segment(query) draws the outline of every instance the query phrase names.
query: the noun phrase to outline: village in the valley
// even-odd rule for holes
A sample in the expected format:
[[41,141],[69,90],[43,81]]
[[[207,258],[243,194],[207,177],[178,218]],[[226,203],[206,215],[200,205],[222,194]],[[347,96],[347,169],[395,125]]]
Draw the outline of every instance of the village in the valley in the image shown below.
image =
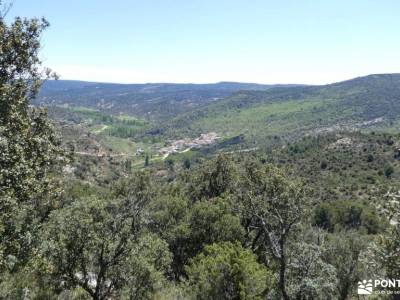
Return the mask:
[[199,138],[191,139],[187,138],[173,141],[170,146],[161,148],[159,152],[163,157],[163,159],[167,158],[169,154],[178,152],[181,153],[188,151],[193,148],[199,148],[206,145],[209,145],[215,142],[219,137],[216,132],[211,132],[209,133],[201,134]]

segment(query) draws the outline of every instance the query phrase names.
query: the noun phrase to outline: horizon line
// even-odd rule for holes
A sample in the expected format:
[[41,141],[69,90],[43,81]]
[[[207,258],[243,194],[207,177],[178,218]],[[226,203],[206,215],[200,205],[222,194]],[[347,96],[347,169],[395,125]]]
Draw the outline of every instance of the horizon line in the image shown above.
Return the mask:
[[271,86],[285,85],[310,86],[321,86],[333,84],[370,76],[395,75],[400,75],[400,71],[399,73],[372,73],[348,78],[342,80],[325,83],[302,83],[296,82],[284,83],[280,82],[270,83],[264,83],[249,81],[234,81],[224,80],[212,82],[194,82],[172,81],[164,81],[134,82],[124,82],[102,81],[93,80],[77,79],[71,79],[69,78],[63,79],[61,75],[59,79],[47,79],[43,81],[58,81],[83,82],[97,84],[105,84],[128,85],[141,85],[162,84],[166,85],[170,84],[183,85],[185,84],[192,85],[222,84],[226,83],[229,84],[249,84]]

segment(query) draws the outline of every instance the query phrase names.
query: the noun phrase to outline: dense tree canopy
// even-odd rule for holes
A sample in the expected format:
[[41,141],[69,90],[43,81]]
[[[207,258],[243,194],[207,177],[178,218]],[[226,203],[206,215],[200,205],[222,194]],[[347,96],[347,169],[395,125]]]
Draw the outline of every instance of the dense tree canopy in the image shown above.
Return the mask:
[[[242,137],[228,138],[218,144],[222,150],[213,152],[213,146],[199,152],[186,151],[158,159],[143,151],[136,151],[143,158],[136,164],[132,156],[116,155],[96,155],[85,151],[73,164],[66,165],[63,147],[44,109],[31,105],[44,78],[53,76],[51,72],[43,67],[39,58],[40,36],[49,24],[45,20],[17,18],[8,24],[0,12],[0,299],[81,299],[282,299],[286,300],[331,299],[349,300],[355,295],[357,282],[371,275],[398,279],[400,272],[399,193],[387,192],[389,185],[397,186],[398,150],[392,135],[348,133],[349,139],[358,140],[356,147],[347,147],[348,141],[333,135],[310,137],[272,149],[225,151],[223,147],[241,141]],[[111,116],[89,109],[81,109],[82,116],[108,124],[103,130],[106,137],[131,137],[147,128],[147,122],[121,116]],[[240,113],[240,109],[260,102],[261,93],[245,92],[214,108],[229,107]],[[307,87],[297,87],[296,98],[311,90]],[[287,94],[282,90],[276,90],[281,98]],[[240,97],[253,95],[247,103]],[[104,173],[112,174],[103,180],[98,180]],[[101,144],[92,143],[99,153]],[[358,103],[359,99],[352,98],[352,103]]]
[[84,199],[54,213],[46,227],[45,240],[43,247],[43,258],[53,267],[49,267],[50,274],[59,285],[65,288],[73,288],[80,287],[87,291],[93,299],[105,299],[124,295],[130,299],[145,299],[157,288],[158,280],[162,278],[170,263],[170,257],[167,244],[156,236],[142,233],[144,203],[139,200],[130,197],[113,200]]
[[0,151],[0,214],[0,270],[10,269],[25,261],[34,247],[36,230],[40,222],[44,220],[51,210],[58,207],[57,196],[59,192],[53,175],[59,168],[62,158],[62,152],[58,138],[46,116],[46,112],[42,109],[31,107],[30,102],[37,93],[43,77],[52,75],[50,71],[42,68],[38,55],[40,47],[39,39],[42,32],[49,24],[44,20],[16,18],[11,24],[7,24],[4,18],[0,17]]
[[189,280],[188,284],[192,294],[195,299],[211,299],[215,300],[220,299],[231,299],[235,300],[254,299],[263,299],[272,285],[273,277],[270,271],[264,266],[258,263],[254,254],[249,249],[245,249],[238,243],[234,244],[227,242],[225,243],[215,244],[205,247],[204,251],[193,259],[188,265],[187,270]]

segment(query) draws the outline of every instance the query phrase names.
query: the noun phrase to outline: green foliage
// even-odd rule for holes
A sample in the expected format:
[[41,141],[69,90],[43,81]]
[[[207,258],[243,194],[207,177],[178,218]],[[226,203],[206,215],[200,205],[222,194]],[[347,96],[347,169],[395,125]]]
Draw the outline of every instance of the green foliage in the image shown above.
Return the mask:
[[191,260],[187,268],[188,282],[190,293],[194,299],[263,299],[269,289],[271,288],[273,281],[272,273],[264,266],[258,263],[256,258],[251,250],[245,249],[238,243],[231,243],[227,242],[206,246],[203,252]]
[[[149,119],[154,122],[158,122],[172,118],[184,112],[190,111],[194,108],[202,107],[213,102],[217,99],[228,96],[235,92],[245,89],[254,90],[262,90],[270,88],[272,86],[255,84],[239,83],[193,84],[114,84],[73,81],[67,81],[61,80],[58,82],[47,82],[42,90],[41,95],[37,102],[43,104],[53,104],[65,106],[74,106],[78,102],[82,106],[91,110],[99,110],[99,105],[102,113],[118,115],[122,112],[141,118]],[[52,98],[51,102],[47,101]]]
[[193,201],[197,201],[203,199],[209,199],[221,196],[225,193],[232,191],[235,184],[237,173],[234,166],[227,155],[220,155],[209,161],[197,172],[191,172],[192,176],[188,179],[188,191]]
[[26,263],[38,239],[36,233],[41,221],[45,220],[51,210],[58,207],[57,197],[60,191],[54,176],[60,169],[63,159],[59,141],[51,125],[47,119],[45,110],[30,107],[30,102],[35,96],[41,84],[42,77],[52,75],[50,71],[46,69],[40,73],[41,65],[38,55],[41,33],[49,25],[45,20],[16,18],[11,24],[7,24],[4,19],[0,16],[0,154],[0,247],[0,273],[5,269],[12,270],[20,264]]
[[[229,137],[244,134],[248,140],[254,141],[258,144],[268,141],[269,136],[274,135],[290,138],[302,137],[305,133],[328,132],[333,130],[342,129],[366,128],[371,130],[384,128],[395,131],[395,125],[398,121],[400,106],[398,101],[400,93],[399,86],[400,76],[396,74],[383,74],[381,75],[372,75],[325,86],[292,86],[280,88],[274,88],[263,91],[240,91],[231,96],[179,115],[157,126],[158,130],[169,136],[181,136],[198,134],[204,132],[217,131],[220,135]],[[295,154],[301,148],[293,148]]]
[[400,275],[400,257],[399,253],[400,241],[400,225],[396,225],[391,228],[388,231],[385,235],[381,236],[378,242],[378,247],[376,253],[379,261],[383,267],[388,278],[398,278]]
[[[384,195],[384,202],[380,209],[383,215],[390,221],[390,225],[385,232],[378,236],[372,248],[372,254],[374,261],[381,269],[375,267],[374,272],[382,276],[383,275],[388,278],[400,278],[400,255],[399,251],[400,247],[400,202],[399,200],[400,196],[399,192],[394,192],[390,191]],[[392,288],[389,290],[398,292],[398,288]],[[394,294],[392,299],[396,299],[396,294]]]
[[48,263],[47,271],[54,279],[58,286],[65,285],[70,288],[81,287],[94,299],[102,299],[123,294],[129,295],[130,299],[145,299],[158,285],[169,264],[170,258],[167,245],[155,236],[141,234],[143,220],[142,213],[145,203],[142,199],[138,199],[129,194],[129,196],[113,200],[83,199],[53,213],[44,231],[43,260]]
[[234,213],[230,204],[225,199],[216,198],[214,202],[200,201],[194,204],[186,198],[180,196],[170,197],[162,197],[158,200],[152,203],[150,210],[152,211],[151,217],[150,229],[167,241],[173,254],[173,262],[172,266],[173,276],[177,278],[184,274],[184,266],[189,259],[197,255],[205,246],[216,242],[225,241],[243,241],[244,231],[240,223],[240,219]]
[[142,237],[141,237],[132,254],[131,261],[127,262],[126,274],[128,277],[127,283],[123,289],[122,288],[121,298],[142,300],[147,299],[154,299],[153,295],[163,289],[166,284],[166,280],[165,275],[167,272],[171,263],[171,255],[169,251],[167,243],[155,235],[147,235]]
[[335,299],[336,277],[336,271],[335,267],[323,260],[323,253],[324,249],[320,245],[307,243],[303,241],[298,241],[293,247],[293,253],[288,265],[288,270],[287,275],[288,281],[287,285],[288,293],[292,299],[320,299],[322,300]]
[[212,202],[201,201],[196,203],[191,210],[188,222],[189,222],[189,227],[191,231],[187,246],[189,247],[190,257],[196,255],[205,245],[214,243],[220,241],[243,241],[244,231],[240,223],[240,218],[234,215],[232,209],[228,203],[222,199],[217,199]]
[[287,289],[287,266],[290,255],[287,248],[293,234],[304,219],[309,209],[309,200],[306,189],[302,183],[294,179],[289,177],[281,170],[269,165],[265,166],[261,165],[253,161],[251,161],[245,165],[244,179],[241,183],[238,206],[242,213],[242,222],[249,233],[248,241],[254,249],[260,247],[275,260],[278,265],[279,273],[278,287],[280,292],[280,297],[286,300],[290,299]]
[[313,225],[317,226],[330,232],[333,232],[335,224],[334,218],[332,210],[330,206],[326,204],[323,204],[318,206],[315,210],[313,218]]
[[[54,100],[53,115],[60,120],[65,143],[71,142],[71,156],[75,149],[80,156],[64,168],[64,195],[58,180],[65,161],[64,152],[44,109],[30,107],[44,78],[53,74],[48,70],[42,71],[38,56],[40,35],[49,24],[44,20],[25,20],[18,18],[9,25],[0,16],[0,298],[9,299],[280,299],[348,299],[353,296],[356,283],[374,267],[374,273],[392,278],[400,277],[399,246],[399,195],[388,193],[381,197],[389,188],[398,189],[400,172],[399,151],[400,135],[380,133],[381,129],[393,130],[399,123],[400,75],[375,75],[326,86],[287,86],[274,88],[250,84],[224,83],[209,85],[170,85],[166,84],[126,85],[48,81],[38,103]],[[215,130],[223,138],[215,144],[170,156],[164,160],[154,155],[168,138],[180,136],[188,137]],[[377,129],[375,133],[352,132],[354,128]],[[142,168],[144,164],[147,170],[130,176],[133,168]],[[140,146],[146,154],[136,158],[133,154]],[[351,131],[319,134],[340,129]],[[120,115],[121,110],[138,116]],[[242,91],[231,94],[243,88],[262,91]],[[311,195],[317,206],[311,207]],[[370,261],[363,261],[371,252]]]
[[155,195],[154,185],[152,179],[152,178],[148,172],[138,172],[127,178],[124,178],[118,181],[113,183],[111,191],[111,196],[115,198],[123,198],[132,199],[129,201],[138,201],[141,205],[146,206],[151,200]]
[[188,240],[190,240],[191,230],[188,219],[189,219],[190,203],[188,199],[179,195],[177,196],[169,195],[155,199],[151,204],[149,209],[151,218],[149,225],[149,229],[157,234],[168,243],[169,248],[173,255],[172,270],[172,276],[178,279],[184,272],[184,266],[187,262],[190,256],[188,249]]
[[[326,249],[323,255],[325,260],[335,268],[337,286],[335,288],[338,299],[343,300],[349,299],[350,296],[353,295],[358,281],[362,280],[367,275],[369,279],[372,274],[366,274],[365,269],[368,262],[362,261],[362,253],[366,250],[369,237],[361,235],[354,231],[343,231],[338,233],[338,235],[333,235],[329,234],[325,240],[325,245]],[[370,256],[368,260],[373,259]]]
[[[399,135],[390,135],[383,133],[368,134],[357,132],[342,132],[336,133],[305,137],[298,141],[290,144],[291,146],[298,145],[300,152],[294,153],[287,147],[273,147],[267,159],[268,162],[292,169],[295,174],[306,182],[314,191],[315,196],[322,201],[332,201],[343,200],[352,201],[359,200],[365,203],[372,203],[379,194],[384,193],[391,187],[399,188],[397,183],[398,173],[400,169],[399,161],[396,157],[397,150],[395,144],[390,145],[386,142],[389,138],[397,144],[400,140]],[[394,172],[389,179],[383,174],[385,165],[392,165]],[[374,159],[370,161],[367,156],[373,155]]]
[[391,176],[394,172],[394,170],[392,166],[390,165],[386,165],[384,169],[384,173],[387,178],[390,178]]
[[174,169],[174,161],[171,159],[166,159],[164,162],[165,165],[168,170],[173,171]]
[[186,158],[183,163],[184,170],[185,169],[190,169],[191,165],[191,162],[189,158]]
[[342,229],[351,230],[351,229],[364,231],[369,234],[376,234],[383,231],[386,226],[388,226],[387,221],[379,216],[374,208],[369,205],[366,205],[360,202],[350,201],[337,201],[333,202],[328,202],[320,204],[315,210],[313,216],[313,224],[330,232],[339,231]]

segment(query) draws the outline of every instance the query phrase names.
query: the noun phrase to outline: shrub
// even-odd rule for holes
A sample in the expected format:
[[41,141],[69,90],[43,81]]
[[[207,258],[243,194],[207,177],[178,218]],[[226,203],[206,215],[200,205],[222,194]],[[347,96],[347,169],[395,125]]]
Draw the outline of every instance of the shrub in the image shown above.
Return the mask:
[[258,263],[254,254],[249,250],[245,249],[238,243],[224,242],[226,243],[215,244],[206,247],[203,252],[191,260],[190,264],[187,268],[188,280],[189,287],[195,299],[263,299],[269,287],[268,282],[272,283],[272,275],[266,267]]

